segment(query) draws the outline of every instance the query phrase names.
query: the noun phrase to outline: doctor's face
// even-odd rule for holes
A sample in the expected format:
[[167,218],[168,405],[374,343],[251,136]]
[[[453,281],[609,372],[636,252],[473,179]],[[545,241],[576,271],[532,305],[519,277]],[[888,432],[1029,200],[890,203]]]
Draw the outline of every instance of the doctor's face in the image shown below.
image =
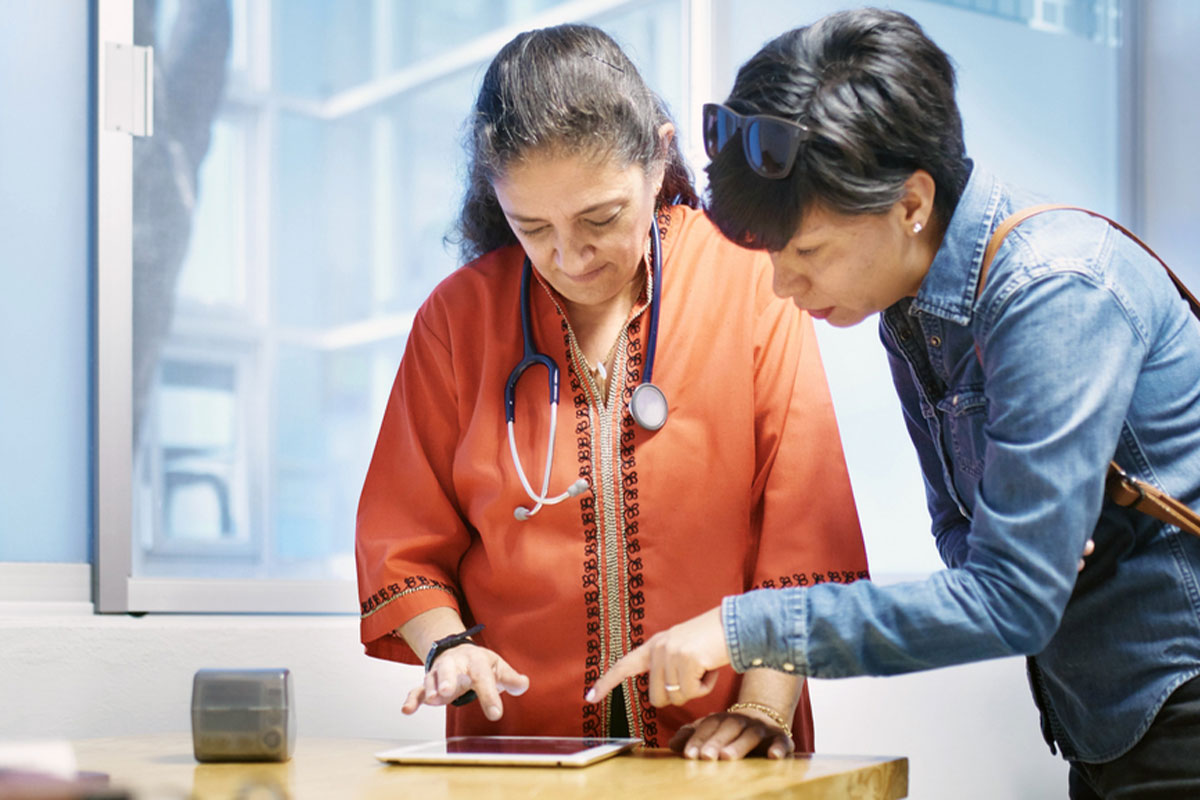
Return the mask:
[[650,175],[638,164],[623,166],[609,159],[547,151],[534,153],[509,168],[492,183],[500,205],[513,232],[538,273],[571,304],[598,307],[627,298],[647,245],[661,170]]

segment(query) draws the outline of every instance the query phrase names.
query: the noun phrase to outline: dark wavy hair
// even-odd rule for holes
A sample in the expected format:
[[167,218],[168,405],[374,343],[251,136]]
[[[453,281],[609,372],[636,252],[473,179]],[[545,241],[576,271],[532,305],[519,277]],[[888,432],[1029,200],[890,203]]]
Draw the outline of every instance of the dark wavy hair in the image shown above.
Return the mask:
[[842,213],[883,213],[904,195],[904,182],[918,169],[927,171],[935,181],[934,221],[948,224],[969,176],[959,111],[955,99],[955,70],[948,56],[926,36],[917,22],[902,13],[869,8],[834,13],[809,26],[792,30],[769,42],[740,69],[726,105],[741,114],[768,114],[799,122],[810,128],[790,175],[777,181],[760,177],[746,164],[739,135],[708,166],[707,212],[726,237],[746,247],[778,251],[795,235],[807,210],[815,203]]
[[457,225],[449,240],[458,244],[464,262],[517,241],[497,201],[491,182],[509,166],[534,151],[546,149],[616,160],[625,165],[638,164],[647,170],[665,161],[664,180],[656,202],[659,206],[680,203],[698,207],[699,200],[676,136],[664,153],[657,133],[662,124],[672,121],[663,101],[648,87],[629,58],[608,34],[593,26],[571,24],[520,33],[501,49],[487,70],[467,126],[466,147],[468,158],[467,186]]

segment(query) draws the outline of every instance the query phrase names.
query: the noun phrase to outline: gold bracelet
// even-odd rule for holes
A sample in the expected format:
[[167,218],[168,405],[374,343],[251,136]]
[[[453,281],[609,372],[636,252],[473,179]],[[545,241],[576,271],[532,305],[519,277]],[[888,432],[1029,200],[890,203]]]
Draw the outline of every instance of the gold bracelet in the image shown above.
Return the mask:
[[727,712],[735,712],[739,710],[746,709],[756,710],[770,718],[785,734],[790,740],[792,737],[792,731],[789,724],[785,720],[779,712],[766,705],[754,702],[738,702],[728,707]]

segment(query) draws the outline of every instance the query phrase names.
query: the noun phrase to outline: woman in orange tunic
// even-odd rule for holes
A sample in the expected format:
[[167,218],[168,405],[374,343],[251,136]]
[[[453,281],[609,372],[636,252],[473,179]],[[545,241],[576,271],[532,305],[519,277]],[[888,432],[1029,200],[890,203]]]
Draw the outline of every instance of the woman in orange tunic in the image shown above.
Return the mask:
[[[479,701],[448,707],[448,733],[641,737],[648,745],[682,747],[705,716],[705,755],[731,758],[757,751],[778,757],[798,748],[812,750],[811,714],[801,680],[769,669],[720,676],[712,693],[681,708],[670,704],[671,685],[653,695],[640,677],[598,703],[586,703],[583,692],[617,659],[656,632],[747,589],[851,581],[866,575],[865,553],[811,319],[772,294],[769,259],[727,243],[701,212],[668,115],[622,51],[596,27],[562,26],[519,35],[499,53],[485,76],[472,119],[471,176],[459,226],[470,262],[441,282],[416,315],[365,482],[358,513],[357,552],[363,639],[369,655],[427,666],[426,681],[410,692],[404,710],[477,696]],[[561,371],[562,396],[552,445],[546,372],[536,367],[515,384],[511,444],[536,493],[551,446],[550,496],[578,482],[581,492],[523,519],[513,511],[534,508],[510,451],[504,397],[510,372],[525,356],[520,277],[528,272],[529,346],[549,356]],[[630,415],[630,395],[642,382],[654,343],[653,382],[664,391],[670,415],[660,429],[643,428]],[[652,224],[659,231],[661,286],[655,285]],[[485,627],[467,639],[462,633],[479,622]]]

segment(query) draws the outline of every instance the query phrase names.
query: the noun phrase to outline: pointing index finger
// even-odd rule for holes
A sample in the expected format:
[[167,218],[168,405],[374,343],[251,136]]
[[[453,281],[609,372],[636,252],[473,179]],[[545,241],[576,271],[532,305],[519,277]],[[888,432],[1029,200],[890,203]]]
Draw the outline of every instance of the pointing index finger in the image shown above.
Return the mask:
[[625,679],[646,671],[649,667],[649,657],[647,649],[645,645],[635,649],[619,660],[605,673],[601,677],[585,695],[585,700],[590,703],[598,702],[605,697]]

